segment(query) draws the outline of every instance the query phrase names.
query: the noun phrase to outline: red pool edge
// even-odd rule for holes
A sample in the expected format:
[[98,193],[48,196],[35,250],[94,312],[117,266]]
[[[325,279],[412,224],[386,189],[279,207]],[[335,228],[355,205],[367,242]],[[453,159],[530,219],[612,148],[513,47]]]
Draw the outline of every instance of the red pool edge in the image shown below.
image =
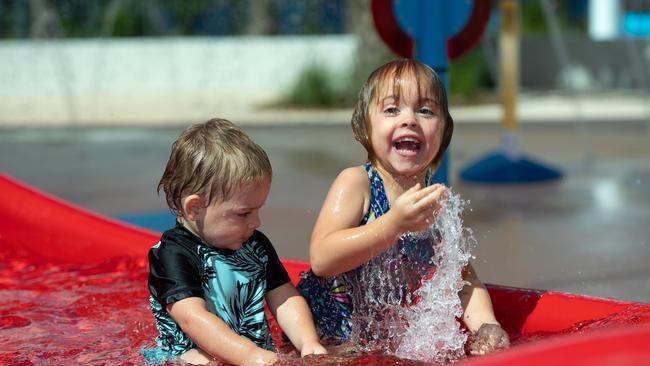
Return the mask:
[[[558,333],[562,334],[526,344],[489,356],[464,360],[461,364],[482,365],[595,365],[650,365],[650,304],[607,299],[560,292],[492,285],[488,285],[498,320],[511,335],[526,335],[538,333]],[[110,258],[121,257],[146,258],[146,252],[159,238],[159,233],[137,227],[91,212],[29,186],[5,174],[0,174],[0,207],[3,217],[0,221],[0,246],[34,262],[87,263],[100,263]],[[308,262],[284,258],[283,262],[295,284],[300,272],[308,269]],[[616,319],[618,314],[625,314],[619,321],[602,329],[590,330],[588,326],[608,318]]]

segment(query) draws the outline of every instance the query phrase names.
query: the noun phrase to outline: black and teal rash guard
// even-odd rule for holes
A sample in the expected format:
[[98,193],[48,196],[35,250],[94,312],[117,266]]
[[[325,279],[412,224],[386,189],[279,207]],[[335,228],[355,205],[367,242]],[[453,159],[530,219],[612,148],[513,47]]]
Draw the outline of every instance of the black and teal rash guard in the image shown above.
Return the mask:
[[175,227],[163,233],[160,242],[151,248],[148,256],[150,268],[148,283],[150,294],[150,305],[160,334],[157,338],[158,354],[165,354],[169,357],[173,357],[197,347],[165,310],[167,305],[189,297],[199,297],[204,299],[208,310],[218,316],[235,332],[251,340],[260,347],[270,350],[274,349],[268,323],[264,313],[264,294],[290,281],[289,277],[278,256],[268,238],[259,231],[255,231],[251,238],[237,251],[213,248],[202,243],[200,239],[178,223]]

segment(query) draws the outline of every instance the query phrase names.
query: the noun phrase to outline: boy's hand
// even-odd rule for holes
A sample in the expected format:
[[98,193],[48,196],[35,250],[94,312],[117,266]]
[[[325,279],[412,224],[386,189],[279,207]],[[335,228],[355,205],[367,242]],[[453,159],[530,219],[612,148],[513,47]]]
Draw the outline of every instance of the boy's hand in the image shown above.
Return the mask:
[[469,346],[469,351],[471,355],[484,355],[500,349],[508,348],[510,344],[508,335],[499,324],[489,324],[485,323],[473,334],[468,338]]
[[395,200],[392,209],[388,212],[395,212],[396,216],[399,221],[399,225],[403,232],[411,231],[412,232],[422,231],[434,223],[435,215],[440,208],[442,201],[447,195],[448,191],[447,187],[441,184],[434,184],[423,189],[419,183],[405,192]]
[[243,365],[248,366],[262,366],[271,365],[278,361],[278,356],[276,353],[263,349],[259,348],[252,352]]
[[317,341],[311,341],[309,342],[305,342],[301,350],[301,357],[314,354],[315,355],[322,354],[326,354],[328,353],[326,349]]

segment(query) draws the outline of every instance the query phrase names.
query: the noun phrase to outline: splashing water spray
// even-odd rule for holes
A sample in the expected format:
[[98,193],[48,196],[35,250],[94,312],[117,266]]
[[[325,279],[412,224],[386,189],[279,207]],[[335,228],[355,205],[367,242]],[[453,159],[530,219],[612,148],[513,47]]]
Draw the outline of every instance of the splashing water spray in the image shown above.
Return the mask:
[[461,328],[458,319],[463,312],[458,294],[466,283],[462,278],[462,271],[471,257],[470,250],[475,244],[475,240],[470,229],[463,228],[461,214],[467,202],[462,200],[459,195],[450,191],[448,199],[439,212],[436,222],[425,232],[410,235],[435,237],[432,264],[437,268],[429,280],[423,279],[422,287],[415,293],[421,299],[414,305],[404,309],[404,316],[408,323],[406,332],[396,352],[399,357],[424,361],[441,363],[452,362],[464,357],[464,345],[468,336]]
[[462,272],[470,257],[469,249],[474,240],[469,230],[463,228],[460,215],[466,202],[461,200],[459,195],[450,191],[437,216],[434,224],[423,232],[403,234],[395,245],[372,259],[365,265],[347,274],[350,283],[353,287],[353,308],[360,310],[352,313],[352,333],[349,339],[356,349],[367,352],[389,353],[402,358],[439,363],[457,360],[464,355],[464,345],[467,338],[456,318],[463,314],[458,293],[466,283],[462,278]]

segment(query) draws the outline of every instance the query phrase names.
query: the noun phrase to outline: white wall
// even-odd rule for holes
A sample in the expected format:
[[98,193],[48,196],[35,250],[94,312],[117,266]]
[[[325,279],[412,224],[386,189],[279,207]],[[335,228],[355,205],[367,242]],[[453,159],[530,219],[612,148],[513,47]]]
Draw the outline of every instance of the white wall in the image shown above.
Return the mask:
[[358,40],[352,36],[302,36],[298,37],[240,37],[148,38],[42,41],[0,41],[0,126],[113,124],[183,122],[198,120],[213,116],[253,113],[258,105],[277,101],[287,93],[301,71],[311,63],[319,63],[340,79],[346,78],[354,60]]

